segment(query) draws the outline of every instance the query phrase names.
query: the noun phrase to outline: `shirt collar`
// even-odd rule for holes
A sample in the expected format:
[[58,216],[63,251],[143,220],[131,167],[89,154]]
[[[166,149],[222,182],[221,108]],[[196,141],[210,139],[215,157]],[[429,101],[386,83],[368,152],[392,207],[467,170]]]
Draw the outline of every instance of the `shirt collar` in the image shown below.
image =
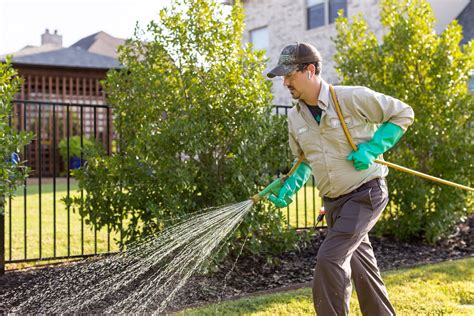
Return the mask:
[[320,108],[324,110],[325,112],[328,108],[329,104],[329,96],[330,92],[329,89],[329,85],[325,80],[321,79],[321,87],[319,96],[318,101]]
[[[321,79],[321,87],[318,99],[318,105],[323,111],[327,111],[329,102],[329,92],[330,94],[329,88],[329,84],[323,79]],[[299,100],[298,99],[297,108],[298,112],[300,112],[302,107],[306,106],[306,105],[303,101]]]

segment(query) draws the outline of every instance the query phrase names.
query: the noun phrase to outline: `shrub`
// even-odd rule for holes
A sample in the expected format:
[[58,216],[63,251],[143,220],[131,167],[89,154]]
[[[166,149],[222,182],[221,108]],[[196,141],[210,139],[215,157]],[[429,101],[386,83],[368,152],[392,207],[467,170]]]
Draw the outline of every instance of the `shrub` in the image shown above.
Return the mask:
[[[108,225],[120,231],[122,221],[129,224],[121,231],[124,241],[129,242],[164,229],[169,220],[210,207],[246,200],[269,183],[276,172],[290,164],[287,147],[287,128],[285,118],[272,115],[270,84],[264,77],[265,61],[263,51],[253,51],[250,46],[242,46],[243,18],[241,5],[236,2],[229,17],[224,20],[220,7],[215,1],[199,0],[182,0],[160,11],[160,20],[150,22],[142,39],[139,35],[141,30],[120,49],[120,61],[124,66],[123,70],[109,72],[105,84],[108,100],[114,111],[114,125],[119,136],[119,153],[106,157],[103,152],[96,150],[89,151],[87,167],[75,173],[80,187],[88,191],[82,208],[79,200],[75,200],[75,207],[100,227]],[[282,213],[259,204],[252,210],[221,254],[240,249],[241,242],[247,237],[245,251],[256,253],[276,253],[291,248],[298,239],[293,229],[287,229]]]
[[[474,178],[472,161],[474,144],[472,136],[473,109],[474,101],[467,88],[469,73],[474,67],[474,49],[473,40],[461,47],[462,31],[456,20],[452,21],[439,37],[434,30],[434,17],[431,9],[425,0],[407,1],[384,0],[381,9],[381,22],[387,31],[380,44],[372,32],[368,32],[367,23],[359,16],[350,24],[347,18],[340,17],[337,21],[336,56],[337,68],[343,79],[344,84],[368,86],[373,89],[398,98],[412,106],[415,112],[415,122],[397,146],[386,154],[387,160],[425,173],[470,186]],[[378,227],[379,231],[406,240],[422,238],[432,243],[449,233],[457,222],[462,221],[472,209],[472,195],[465,191],[392,170],[389,185],[392,202]]]

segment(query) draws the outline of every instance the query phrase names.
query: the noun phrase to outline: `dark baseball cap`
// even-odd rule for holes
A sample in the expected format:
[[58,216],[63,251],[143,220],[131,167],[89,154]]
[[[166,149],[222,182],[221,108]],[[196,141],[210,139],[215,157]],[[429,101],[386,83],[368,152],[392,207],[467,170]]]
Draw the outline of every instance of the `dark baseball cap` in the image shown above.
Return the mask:
[[296,42],[295,44],[291,44],[284,47],[280,54],[278,65],[271,70],[267,75],[269,78],[273,78],[277,76],[284,76],[288,74],[297,69],[298,65],[308,63],[317,62],[321,62],[321,56],[319,52],[315,47],[310,44],[301,42]]

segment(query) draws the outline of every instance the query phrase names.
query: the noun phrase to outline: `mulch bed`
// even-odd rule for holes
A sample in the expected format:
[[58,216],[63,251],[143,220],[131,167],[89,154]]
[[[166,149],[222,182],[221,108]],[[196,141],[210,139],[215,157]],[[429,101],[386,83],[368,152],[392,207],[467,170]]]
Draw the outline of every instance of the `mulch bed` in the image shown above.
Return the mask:
[[[171,307],[170,311],[249,295],[253,293],[270,292],[285,288],[296,288],[311,282],[318,249],[324,239],[325,231],[317,232],[308,244],[302,245],[298,251],[289,252],[276,257],[274,261],[279,264],[271,264],[263,257],[240,257],[233,268],[235,258],[224,263],[221,270],[209,277],[196,276],[180,291]],[[455,233],[448,238],[434,245],[428,245],[420,243],[401,243],[389,238],[370,238],[374,249],[379,266],[381,271],[423,264],[432,263],[474,256],[474,216],[470,216],[466,222],[458,226]],[[43,283],[47,283],[49,278],[57,278],[73,264],[14,271],[7,271],[5,275],[0,276],[0,296],[7,293],[7,299],[0,300],[0,313],[5,313],[22,301],[28,293],[19,290],[21,285]],[[94,311],[86,311],[101,313],[99,309]]]

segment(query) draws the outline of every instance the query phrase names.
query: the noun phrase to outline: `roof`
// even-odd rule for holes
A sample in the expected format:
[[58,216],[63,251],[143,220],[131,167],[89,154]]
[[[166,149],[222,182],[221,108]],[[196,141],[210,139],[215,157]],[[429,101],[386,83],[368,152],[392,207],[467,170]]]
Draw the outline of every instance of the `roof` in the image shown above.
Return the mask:
[[100,69],[120,68],[121,66],[118,61],[114,58],[89,52],[78,47],[69,47],[46,52],[29,55],[15,56],[11,59],[13,64],[22,64],[35,65],[59,67],[83,68]]
[[463,38],[461,42],[461,44],[466,44],[471,40],[474,38],[474,5],[472,0],[471,0],[461,13],[459,15],[457,18],[458,22],[463,28]]
[[[117,48],[125,42],[126,40],[114,37],[102,31],[93,34],[78,41],[68,48],[64,48],[60,46],[52,44],[47,44],[40,46],[33,46],[29,45],[17,52],[7,55],[13,55],[12,62],[15,64],[61,67],[80,68],[103,69],[120,68],[121,66],[118,61]],[[5,60],[6,55],[0,55],[0,61]]]
[[0,59],[4,59],[7,55],[13,55],[19,57],[19,56],[30,55],[55,50],[62,49],[63,47],[57,45],[51,44],[45,44],[47,45],[38,46],[34,46],[30,45],[26,46],[17,52],[16,52],[12,54],[0,55]]
[[90,52],[107,56],[117,58],[117,50],[118,46],[124,44],[125,40],[118,38],[112,36],[102,31],[91,35],[80,40],[72,45],[70,47],[79,47],[85,50]]

